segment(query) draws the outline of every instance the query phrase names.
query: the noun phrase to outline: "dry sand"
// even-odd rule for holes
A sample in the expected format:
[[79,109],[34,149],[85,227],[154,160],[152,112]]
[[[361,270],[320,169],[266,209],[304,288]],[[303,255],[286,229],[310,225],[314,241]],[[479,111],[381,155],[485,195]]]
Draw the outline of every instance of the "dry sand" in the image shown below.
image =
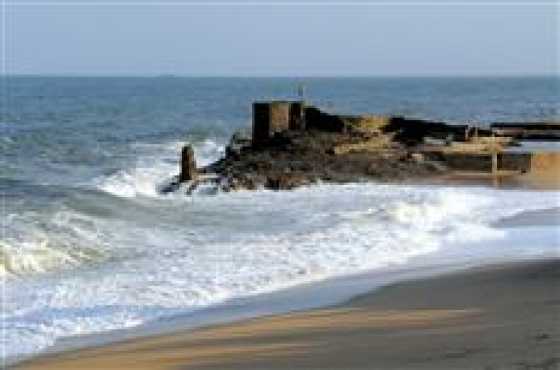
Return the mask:
[[95,348],[43,356],[20,364],[19,369],[289,369],[560,369],[560,260],[554,260],[493,266],[416,281],[395,284],[335,307],[261,318],[228,324],[129,341]]

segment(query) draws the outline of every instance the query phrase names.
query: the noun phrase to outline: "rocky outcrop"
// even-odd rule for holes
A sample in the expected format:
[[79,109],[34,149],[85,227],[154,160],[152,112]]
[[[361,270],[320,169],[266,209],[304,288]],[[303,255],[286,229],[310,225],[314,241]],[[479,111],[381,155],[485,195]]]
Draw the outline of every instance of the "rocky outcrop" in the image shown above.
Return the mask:
[[225,190],[268,188],[277,190],[288,189],[320,181],[341,183],[371,180],[383,181],[404,180],[423,177],[436,172],[440,169],[428,161],[419,161],[408,153],[405,148],[393,143],[389,146],[386,138],[379,139],[379,145],[375,139],[368,139],[367,144],[363,144],[363,138],[347,133],[326,132],[317,130],[289,131],[277,134],[266,146],[245,146],[238,152],[228,151],[228,155],[204,169],[205,173],[217,173],[221,178],[221,187]]
[[422,181],[455,170],[493,172],[503,169],[522,172],[530,167],[530,156],[507,153],[502,151],[514,141],[509,137],[498,138],[491,130],[467,125],[450,125],[442,122],[372,115],[337,115],[328,113],[299,101],[277,101],[273,102],[258,102],[253,105],[253,129],[251,135],[235,133],[226,148],[224,157],[204,168],[196,169],[192,147],[185,147],[182,153],[181,172],[177,183],[190,182],[190,190],[201,181],[211,181],[224,190],[269,188],[277,190],[288,189],[317,182],[332,182],[341,183],[363,181],[393,182]]

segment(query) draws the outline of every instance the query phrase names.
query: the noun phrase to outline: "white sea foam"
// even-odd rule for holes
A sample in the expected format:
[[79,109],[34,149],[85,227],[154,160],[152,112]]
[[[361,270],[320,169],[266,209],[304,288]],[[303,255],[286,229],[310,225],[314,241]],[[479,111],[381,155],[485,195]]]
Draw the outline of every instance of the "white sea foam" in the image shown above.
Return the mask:
[[0,243],[0,276],[4,277],[10,274],[25,275],[50,271],[64,265],[68,266],[75,265],[75,260],[69,255],[61,251],[49,247],[47,240],[43,240],[36,243],[26,242],[19,243],[17,247],[5,242]]
[[[134,161],[134,165],[107,177],[99,178],[94,181],[97,188],[120,197],[134,197],[138,196],[153,197],[159,196],[158,187],[179,173],[179,156],[184,142],[172,142],[163,144],[148,144],[136,145],[134,152],[138,154]],[[225,146],[215,139],[207,139],[193,143],[198,166],[204,166],[218,159],[223,153]]]
[[32,212],[19,215],[8,215],[6,219],[4,236],[0,243],[0,276],[6,279],[67,269],[71,269],[86,263],[101,260],[104,253],[103,238],[99,238],[99,233],[92,218],[66,210],[60,210],[52,215],[42,215]]
[[[81,235],[80,240],[101,245],[106,263],[92,266],[78,263],[72,271],[9,280],[6,303],[6,343],[2,343],[10,355],[35,352],[44,348],[63,336],[103,331],[137,325],[165,316],[178,314],[233,298],[261,293],[326,278],[397,265],[412,264],[417,257],[437,259],[450,253],[456,263],[464,257],[486,259],[492,256],[505,256],[523,253],[529,255],[556,251],[559,245],[552,228],[545,232],[516,234],[507,229],[493,228],[492,223],[499,219],[522,211],[544,209],[559,205],[558,192],[542,193],[523,191],[503,191],[494,189],[354,184],[313,186],[288,192],[263,191],[193,196],[188,202],[132,199],[127,213],[96,219],[67,212],[54,218],[72,235]],[[154,215],[148,221],[141,215],[145,208]],[[67,246],[62,249],[66,254],[73,249]]]

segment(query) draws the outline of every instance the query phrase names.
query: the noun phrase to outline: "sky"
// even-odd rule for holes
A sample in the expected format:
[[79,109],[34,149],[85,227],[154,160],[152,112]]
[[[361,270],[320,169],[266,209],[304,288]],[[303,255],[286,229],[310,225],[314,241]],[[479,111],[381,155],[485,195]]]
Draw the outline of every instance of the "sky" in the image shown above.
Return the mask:
[[8,3],[4,8],[2,27],[7,74],[86,75],[156,75],[167,74],[197,76],[431,76],[496,75],[558,75],[560,57],[559,34],[560,6],[552,1],[494,1],[489,5],[447,0],[440,3],[416,1],[380,3],[376,5],[344,4],[335,1],[298,4],[284,2],[243,4],[227,1],[216,3],[154,3],[147,0],[111,2],[76,0],[67,3],[42,0],[31,2],[21,0]]

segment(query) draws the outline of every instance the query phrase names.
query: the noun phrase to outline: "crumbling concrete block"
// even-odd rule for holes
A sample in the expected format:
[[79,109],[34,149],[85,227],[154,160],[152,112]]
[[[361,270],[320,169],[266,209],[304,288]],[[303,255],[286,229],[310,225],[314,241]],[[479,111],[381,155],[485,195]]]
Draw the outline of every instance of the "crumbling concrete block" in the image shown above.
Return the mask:
[[531,170],[532,161],[533,153],[498,153],[498,169],[502,171],[504,170],[509,171],[527,172]]
[[353,132],[369,135],[375,134],[379,134],[383,133],[383,129],[391,122],[391,116],[371,115],[361,115],[357,116],[346,116],[342,118],[346,123],[350,131]]
[[257,102],[253,104],[253,124],[252,145],[259,146],[266,144],[275,134],[290,130],[301,130],[305,129],[305,114],[304,103],[299,101],[273,101],[269,102]]
[[305,103],[302,101],[290,102],[289,125],[290,130],[306,130],[305,109]]
[[547,172],[553,174],[560,178],[560,152],[537,152],[530,154],[530,164],[531,172]]
[[413,119],[409,119],[402,117],[392,117],[389,123],[382,129],[386,132],[395,132],[394,140],[411,145],[416,145],[424,142],[426,137],[445,140],[449,142],[454,141],[464,141],[467,136],[468,125],[449,125],[442,122]]
[[443,158],[446,165],[451,169],[459,171],[472,171],[476,172],[489,173],[497,171],[507,171],[526,172],[531,169],[531,154],[527,153],[511,153],[503,152],[495,154],[497,161],[495,164],[492,159],[493,154],[489,153],[479,153],[456,152],[452,153],[440,153]]
[[329,114],[320,110],[315,107],[310,106],[305,108],[305,112],[306,128],[311,129],[322,131],[331,132],[338,132],[340,133],[345,132],[347,126],[345,122],[341,116]]
[[389,135],[380,136],[366,140],[354,143],[345,143],[334,146],[332,153],[336,155],[343,155],[343,154],[360,152],[365,153],[369,152],[372,153],[377,153],[391,147],[392,145],[391,139]]
[[498,122],[491,124],[491,128],[494,133],[499,136],[509,136],[517,139],[534,140],[551,140],[553,141],[560,140],[560,122]]

